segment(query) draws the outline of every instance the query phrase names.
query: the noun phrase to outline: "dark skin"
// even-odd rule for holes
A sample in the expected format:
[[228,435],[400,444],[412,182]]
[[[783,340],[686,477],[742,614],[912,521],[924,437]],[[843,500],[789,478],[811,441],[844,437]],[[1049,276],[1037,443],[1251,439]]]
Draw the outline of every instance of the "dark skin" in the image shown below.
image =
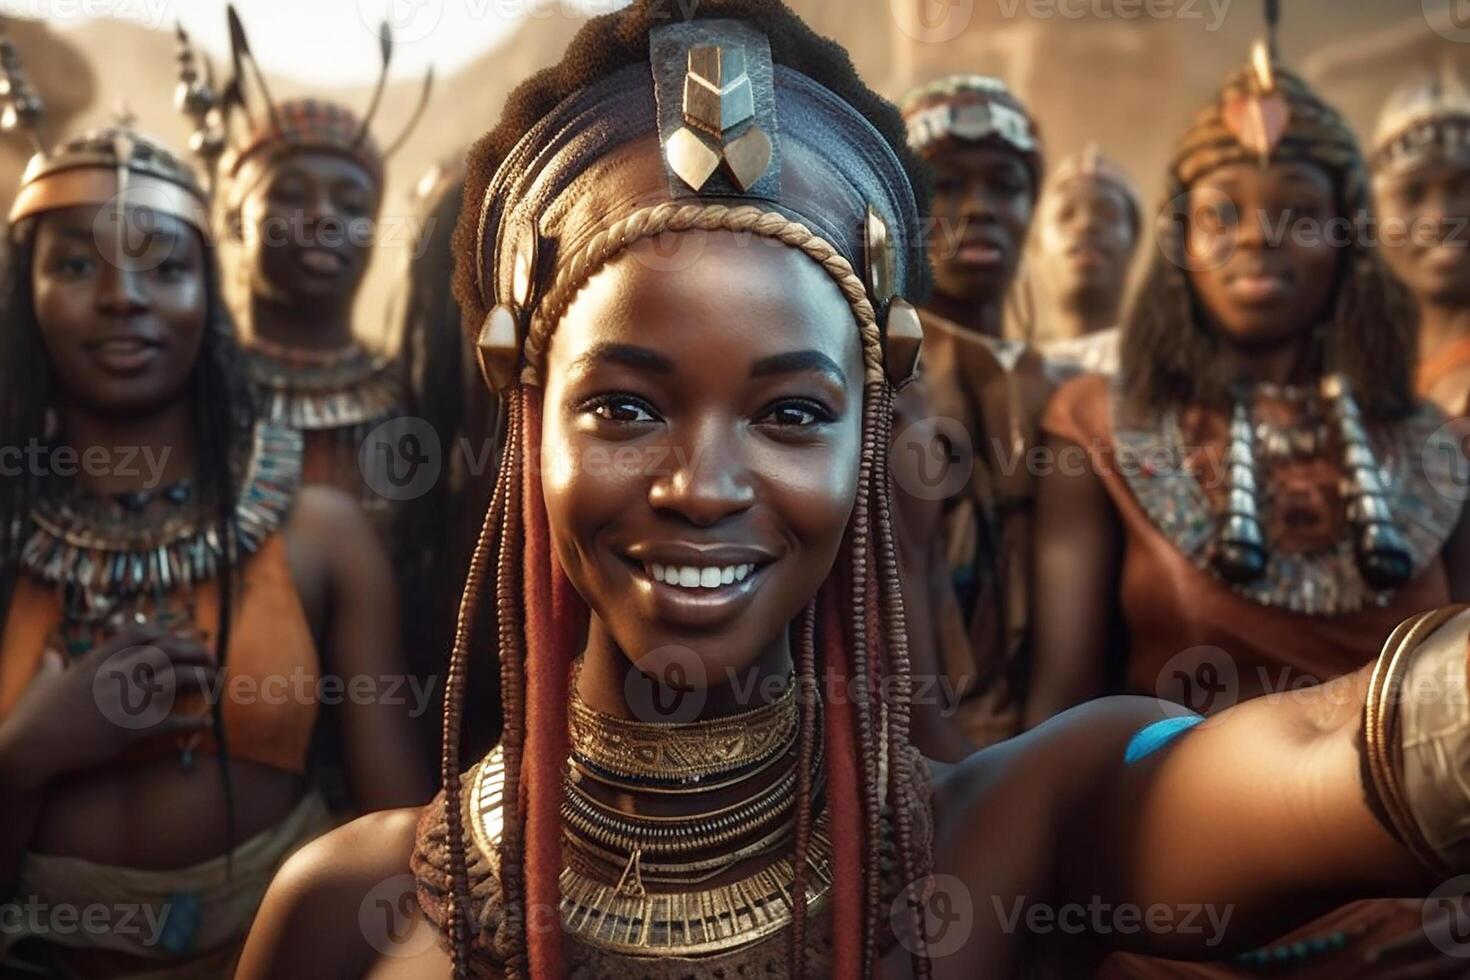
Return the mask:
[[1000,337],[1003,327],[1003,300],[1015,277],[1032,218],[1035,190],[1030,172],[1015,152],[991,146],[945,143],[925,154],[936,175],[930,252],[936,288],[927,305],[943,317],[986,336]]
[[372,253],[374,222],[381,203],[380,189],[368,171],[348,157],[328,152],[312,151],[284,155],[264,164],[248,165],[241,179],[249,184],[235,220],[236,235],[242,242],[251,281],[251,326],[256,335],[285,347],[330,351],[344,346],[352,340],[352,308]]
[[[1404,169],[1374,177],[1375,206],[1384,228],[1382,255],[1393,271],[1415,296],[1420,311],[1420,357],[1430,359],[1441,349],[1470,335],[1470,233],[1470,163],[1436,153],[1420,159]],[[1470,373],[1462,369],[1445,376],[1426,395],[1455,417],[1466,413]]]
[[[1080,709],[1038,731],[981,753],[943,774],[936,805],[939,873],[954,876],[973,899],[975,926],[956,951],[933,961],[941,977],[1011,976],[1023,969],[1085,970],[1103,947],[1004,929],[988,903],[990,895],[1056,903],[1094,894],[1118,903],[1236,902],[1231,948],[1280,930],[1313,904],[1378,890],[1428,889],[1411,860],[1378,825],[1363,802],[1353,735],[1364,691],[1357,689],[1315,705],[1255,703],[1236,708],[1170,752],[1125,770],[1122,747],[1139,726],[1162,717],[1158,702],[1116,698]],[[595,609],[621,595],[634,617],[642,608],[633,576],[611,571],[622,526],[690,532],[696,513],[711,527],[741,528],[766,509],[801,541],[808,507],[832,511],[828,534],[840,534],[841,495],[825,490],[816,506],[787,495],[785,482],[809,479],[787,470],[796,458],[834,467],[824,475],[847,487],[859,463],[851,414],[857,410],[854,330],[843,300],[829,285],[800,272],[805,257],[765,258],[757,246],[729,250],[721,244],[677,275],[617,258],[574,302],[553,341],[546,402],[547,443],[581,447],[607,423],[573,412],[571,443],[551,431],[578,382],[570,369],[598,337],[625,337],[669,360],[671,371],[658,376],[604,363],[603,388],[636,391],[658,411],[637,439],[687,438],[707,449],[706,472],[659,495],[660,481],[643,477],[613,487],[638,514],[618,515],[604,503],[568,494],[551,517],[553,537],[591,571],[575,573],[579,588],[608,589],[607,595],[583,595]],[[414,904],[409,868],[417,811],[372,814],[325,836],[294,856],[273,883],[241,960],[240,978],[409,977],[448,976],[449,960]],[[830,355],[846,376],[844,415],[830,436],[797,446],[759,430],[759,406],[784,396],[786,381],[752,378],[750,368],[768,356],[815,349]],[[641,635],[681,642],[721,663],[724,649],[695,630],[654,617],[600,626],[625,650]],[[786,623],[751,603],[744,667],[760,662],[765,645],[786,633]],[[814,539],[780,559],[820,582],[832,563]],[[1205,955],[1189,938],[1147,933],[1125,941],[1153,952]],[[593,682],[584,670],[582,693],[616,709],[622,685]],[[885,977],[907,978],[910,963],[900,952],[883,965]],[[732,311],[729,283],[740,283],[749,301]],[[790,395],[805,398],[815,377],[791,384]],[[593,648],[587,655],[607,659],[620,651]],[[1186,846],[1194,840],[1222,841],[1208,848]],[[809,590],[789,602],[797,607],[812,598]],[[1275,760],[1262,775],[1257,759]]]
[[[1276,234],[1296,221],[1324,222],[1336,213],[1332,183],[1324,171],[1307,163],[1278,163],[1265,170],[1249,163],[1223,167],[1202,178],[1190,192],[1189,252],[1203,268],[1189,272],[1189,282],[1213,330],[1227,337],[1243,377],[1281,384],[1307,382],[1305,362],[1314,327],[1328,315],[1340,253],[1326,235]],[[1028,728],[1103,692],[1103,664],[1091,640],[1107,634],[1116,617],[1124,532],[1106,488],[1091,467],[1057,467],[1041,477],[1038,501],[1035,573],[1037,606],[1034,678],[1025,714]],[[1443,549],[1452,595],[1459,602],[1470,593],[1470,571],[1463,557],[1470,553],[1470,525],[1463,519]],[[1223,447],[1225,420],[1216,413],[1190,412],[1183,421],[1192,445]],[[1051,459],[1075,457],[1080,448],[1063,438],[1047,437]],[[1225,260],[1217,265],[1203,259],[1210,254]]]
[[[195,440],[188,384],[204,335],[208,303],[204,263],[209,259],[197,231],[167,214],[154,217],[168,257],[156,264],[120,261],[112,238],[92,233],[98,209],[79,206],[43,216],[36,232],[34,287],[37,317],[56,377],[60,440],[84,455],[89,448],[140,447],[167,461],[160,474],[119,471],[98,478],[83,471],[76,477],[91,493],[116,494],[196,477]],[[27,825],[6,835],[7,853],[0,857],[8,881],[25,849],[144,869],[173,869],[195,864],[227,851],[227,809],[211,759],[183,774],[176,757],[119,765],[116,757],[138,740],[208,727],[209,719],[174,715],[153,728],[129,731],[108,721],[93,695],[92,676],[111,655],[147,643],[166,653],[181,691],[214,682],[213,653],[191,627],[175,635],[149,624],[112,637],[72,666],[47,657],[13,713],[0,724],[0,786],[32,816]],[[302,489],[282,530],[290,573],[320,651],[323,671],[343,677],[402,674],[393,643],[397,618],[389,568],[355,505],[335,490]],[[354,799],[365,808],[399,806],[429,795],[406,708],[348,698],[342,710]],[[230,763],[235,791],[236,843],[281,821],[306,789],[301,776],[236,757]]]
[[1038,221],[1037,250],[1039,259],[1058,300],[1053,334],[1058,337],[1078,337],[1117,325],[1127,280],[1128,270],[1139,239],[1128,196],[1113,183],[1078,177],[1050,190],[1043,201]]

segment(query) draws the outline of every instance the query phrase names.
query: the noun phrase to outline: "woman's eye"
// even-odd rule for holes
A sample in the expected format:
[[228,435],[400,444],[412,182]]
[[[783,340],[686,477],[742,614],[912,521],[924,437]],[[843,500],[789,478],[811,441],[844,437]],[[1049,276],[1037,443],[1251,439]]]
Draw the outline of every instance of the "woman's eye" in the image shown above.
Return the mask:
[[758,424],[768,424],[785,427],[808,427],[834,421],[834,416],[830,411],[818,403],[806,400],[792,400],[778,403],[770,407],[756,420]]
[[643,400],[627,396],[608,396],[589,403],[585,408],[599,418],[609,422],[628,424],[654,422],[658,420],[651,407]]
[[83,278],[91,274],[94,269],[94,264],[91,259],[80,256],[70,256],[61,260],[58,264],[57,269],[60,275],[65,278],[77,279]]
[[178,259],[166,259],[158,265],[156,272],[159,278],[169,281],[177,281],[183,278],[190,271],[187,263]]

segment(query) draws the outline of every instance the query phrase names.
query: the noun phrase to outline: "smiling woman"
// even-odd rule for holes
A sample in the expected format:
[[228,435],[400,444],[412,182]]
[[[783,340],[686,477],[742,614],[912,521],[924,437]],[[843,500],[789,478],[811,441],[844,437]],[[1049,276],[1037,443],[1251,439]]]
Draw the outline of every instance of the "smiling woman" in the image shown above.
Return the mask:
[[[99,909],[104,895],[118,914],[144,909],[167,928],[64,929],[35,915],[0,933],[0,971],[81,976],[218,976],[227,974],[270,876],[285,855],[325,827],[329,816],[309,777],[309,749],[319,710],[314,688],[268,696],[298,677],[396,672],[388,636],[396,622],[386,565],[350,501],[333,492],[301,489],[301,439],[255,417],[218,285],[204,191],[169,149],[124,125],[76,136],[34,158],[12,209],[0,357],[0,445],[26,448],[28,466],[0,481],[0,897],[56,909]],[[399,805],[428,791],[415,769],[408,720],[367,700],[348,709],[355,800]],[[219,778],[199,772],[201,758],[212,759]]]

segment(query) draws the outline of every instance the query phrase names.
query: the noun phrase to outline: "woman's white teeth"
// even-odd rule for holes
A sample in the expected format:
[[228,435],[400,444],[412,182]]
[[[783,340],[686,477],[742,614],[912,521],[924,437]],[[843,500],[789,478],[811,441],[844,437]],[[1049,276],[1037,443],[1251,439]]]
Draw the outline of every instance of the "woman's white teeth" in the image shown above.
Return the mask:
[[651,562],[647,567],[656,582],[688,588],[715,588],[744,580],[755,567],[751,563],[722,566],[667,566]]

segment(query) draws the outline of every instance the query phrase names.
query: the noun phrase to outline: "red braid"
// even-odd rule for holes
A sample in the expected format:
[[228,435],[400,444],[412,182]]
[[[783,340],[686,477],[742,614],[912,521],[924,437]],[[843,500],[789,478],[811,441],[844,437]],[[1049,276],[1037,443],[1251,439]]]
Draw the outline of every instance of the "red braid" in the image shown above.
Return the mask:
[[560,977],[564,973],[558,878],[562,870],[560,809],[568,747],[566,717],[571,656],[571,644],[561,642],[567,616],[558,617],[559,605],[565,609],[567,589],[555,583],[563,577],[552,556],[539,467],[541,440],[541,397],[539,389],[528,388],[523,419],[524,447],[524,581],[526,662],[526,717],[522,791],[525,801],[525,902],[529,972],[532,977]]

